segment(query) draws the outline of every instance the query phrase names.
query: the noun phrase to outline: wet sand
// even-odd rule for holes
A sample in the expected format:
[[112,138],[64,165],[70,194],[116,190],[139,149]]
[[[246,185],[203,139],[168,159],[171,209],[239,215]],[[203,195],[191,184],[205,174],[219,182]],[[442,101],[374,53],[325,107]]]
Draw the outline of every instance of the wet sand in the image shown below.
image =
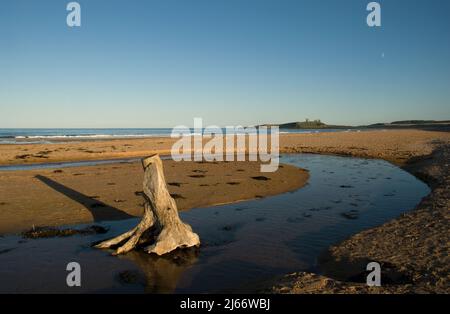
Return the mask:
[[[450,259],[448,253],[450,249],[450,174],[449,170],[450,152],[450,133],[410,131],[419,136],[402,138],[401,132],[382,141],[355,142],[353,149],[347,151],[341,147],[325,147],[317,144],[307,148],[312,152],[338,154],[386,159],[398,165],[424,181],[431,187],[432,192],[420,202],[414,210],[378,227],[361,232],[332,247],[320,257],[318,265],[321,275],[303,272],[289,274],[268,285],[273,287],[263,291],[273,293],[394,293],[450,293]],[[370,260],[380,262],[382,270],[382,287],[369,287],[365,284],[367,273],[364,268]],[[394,138],[401,142],[396,145]]]
[[[141,195],[143,178],[143,171],[140,162],[133,162],[93,166],[19,171],[0,171],[0,234],[21,231],[36,226],[52,226],[99,221],[124,219],[143,214],[143,199]],[[166,178],[170,192],[175,199],[180,210],[221,204],[264,197],[298,189],[307,182],[308,172],[293,166],[283,165],[274,173],[261,173],[259,162],[176,162],[165,159],[164,164]]]
[[[412,211],[379,227],[356,234],[347,240],[330,248],[321,258],[318,266],[323,276],[305,273],[291,274],[268,286],[270,292],[283,293],[396,293],[412,292],[417,293],[441,292],[450,293],[449,279],[450,269],[448,255],[450,242],[449,235],[449,157],[450,133],[414,130],[372,131],[305,134],[284,134],[280,136],[280,149],[282,153],[296,152],[328,154],[385,159],[416,175],[431,186],[432,192]],[[0,145],[0,164],[13,164],[60,161],[139,157],[156,152],[168,154],[174,139],[152,138],[88,142],[18,145]],[[27,196],[28,190],[39,186],[28,179],[14,183],[1,172],[0,205],[6,195],[9,199],[14,194],[26,199],[28,204],[36,202],[36,198]],[[392,282],[380,288],[369,288],[358,281],[365,277],[364,271],[367,260],[380,262],[388,273],[382,276]],[[101,187],[110,199],[104,200],[110,205],[112,201],[121,199],[119,193],[129,185],[117,186],[116,192],[109,186]],[[168,181],[185,182],[186,175],[195,169],[178,169]],[[47,205],[61,206],[61,221],[71,216],[61,199],[48,201]],[[265,185],[266,192],[276,194],[283,190],[274,191],[279,187],[274,180],[258,182]],[[244,193],[242,186],[228,186],[223,175],[215,175],[214,184],[218,183],[227,188],[236,188]],[[195,204],[194,199],[203,199],[211,193],[225,190],[215,187],[206,193],[195,193],[191,200]],[[31,217],[36,220],[39,214],[34,210],[22,208],[28,215],[21,213],[19,217]],[[141,179],[137,179],[137,168],[134,188],[128,188],[127,195],[139,190]],[[87,188],[88,182],[99,187],[98,180],[86,180],[76,188],[82,189]],[[190,188],[183,191],[183,184],[176,193],[185,197],[194,184],[187,184]],[[282,179],[293,169],[284,167],[278,173]],[[47,195],[50,185],[47,181],[42,188],[48,188],[44,194],[42,189],[33,195]],[[76,202],[72,210],[83,212],[83,206]],[[243,198],[227,193],[228,201]],[[80,190],[86,195],[101,194],[93,191]],[[228,172],[231,182],[236,179],[235,172]],[[133,208],[139,209],[139,198],[135,198]],[[178,198],[180,207],[190,208],[182,203],[184,198]],[[22,183],[29,182],[21,190],[17,188]],[[92,219],[92,215],[88,209],[85,217]],[[11,226],[13,222],[5,223],[0,219],[6,228]],[[20,218],[24,226],[31,223]],[[141,213],[131,211],[126,214],[137,215]],[[251,192],[248,198],[254,198],[256,193]],[[1,205],[1,213],[5,212],[5,205]],[[169,178],[171,167],[166,167]],[[10,174],[21,176],[20,171]],[[249,188],[256,182],[250,180]],[[94,176],[92,169],[88,176]],[[12,216],[18,216],[16,209]],[[46,201],[39,197],[39,202]]]

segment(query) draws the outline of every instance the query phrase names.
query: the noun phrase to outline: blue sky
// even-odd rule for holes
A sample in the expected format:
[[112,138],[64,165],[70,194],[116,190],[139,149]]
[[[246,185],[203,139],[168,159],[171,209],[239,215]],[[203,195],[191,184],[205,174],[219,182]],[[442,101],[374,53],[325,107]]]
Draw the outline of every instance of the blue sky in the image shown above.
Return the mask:
[[230,125],[242,124],[277,123],[319,118],[328,123],[353,125],[407,119],[450,119],[450,0],[380,0],[382,11],[382,28],[369,28],[366,23],[368,0],[140,0],[80,0],[82,27],[70,29],[66,24],[66,6],[69,1],[60,0],[46,1],[2,0],[0,4],[0,128],[13,127],[170,127],[181,124],[192,125],[194,117],[202,117],[205,124]]

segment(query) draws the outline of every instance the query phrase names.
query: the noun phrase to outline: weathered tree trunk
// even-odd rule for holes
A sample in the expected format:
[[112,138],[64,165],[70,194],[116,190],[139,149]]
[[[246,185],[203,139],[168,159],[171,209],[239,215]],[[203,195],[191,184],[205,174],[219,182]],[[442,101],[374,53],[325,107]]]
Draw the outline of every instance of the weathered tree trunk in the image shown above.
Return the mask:
[[150,253],[155,253],[161,255],[168,253],[178,248],[186,248],[200,245],[200,240],[198,235],[192,231],[191,227],[187,224],[183,223],[179,217],[175,200],[169,194],[164,175],[162,162],[158,154],[142,159],[142,164],[145,172],[144,176],[143,189],[145,201],[144,206],[144,215],[141,221],[136,227],[129,231],[112,239],[100,243],[94,246],[97,248],[109,248],[118,246],[115,253],[122,254],[130,251],[140,244],[151,243],[144,250]]

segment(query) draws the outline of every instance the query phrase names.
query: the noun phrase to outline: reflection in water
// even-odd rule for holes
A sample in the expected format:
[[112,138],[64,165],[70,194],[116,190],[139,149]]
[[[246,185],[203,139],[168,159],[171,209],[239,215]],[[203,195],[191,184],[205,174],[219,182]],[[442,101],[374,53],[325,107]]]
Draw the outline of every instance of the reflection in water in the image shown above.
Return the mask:
[[[191,225],[203,242],[199,250],[185,251],[163,257],[159,257],[140,252],[132,252],[123,256],[111,256],[109,251],[91,249],[92,242],[112,237],[132,228],[137,224],[138,218],[100,223],[110,230],[107,235],[95,235],[21,241],[19,237],[8,236],[0,239],[0,292],[64,292],[107,293],[116,292],[151,293],[170,293],[253,292],[262,282],[275,276],[297,271],[313,270],[318,256],[329,246],[344,239],[357,232],[383,223],[414,207],[430,191],[427,186],[409,174],[385,161],[342,157],[298,154],[282,156],[281,162],[294,164],[310,171],[310,179],[306,187],[296,191],[263,199],[207,208],[199,208],[180,213],[181,219]],[[78,289],[69,289],[65,283],[67,262],[78,261],[82,268],[82,287]],[[52,182],[48,182],[63,193],[84,200],[82,196]]]
[[143,252],[139,251],[134,251],[127,253],[129,254],[118,256],[122,259],[131,261],[138,266],[145,276],[145,293],[173,293],[175,290],[181,275],[197,262],[199,248],[190,248],[171,253],[161,257]]

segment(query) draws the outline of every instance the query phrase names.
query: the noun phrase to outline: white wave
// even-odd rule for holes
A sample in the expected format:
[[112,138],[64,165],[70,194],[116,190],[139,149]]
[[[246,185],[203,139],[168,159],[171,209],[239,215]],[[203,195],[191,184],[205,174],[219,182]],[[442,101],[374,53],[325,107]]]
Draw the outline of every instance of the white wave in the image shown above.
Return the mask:
[[162,133],[158,134],[155,133],[151,134],[106,134],[84,135],[44,135],[22,136],[16,136],[15,139],[57,139],[78,138],[112,138],[116,137],[123,138],[150,137],[168,137],[171,135],[168,133]]

